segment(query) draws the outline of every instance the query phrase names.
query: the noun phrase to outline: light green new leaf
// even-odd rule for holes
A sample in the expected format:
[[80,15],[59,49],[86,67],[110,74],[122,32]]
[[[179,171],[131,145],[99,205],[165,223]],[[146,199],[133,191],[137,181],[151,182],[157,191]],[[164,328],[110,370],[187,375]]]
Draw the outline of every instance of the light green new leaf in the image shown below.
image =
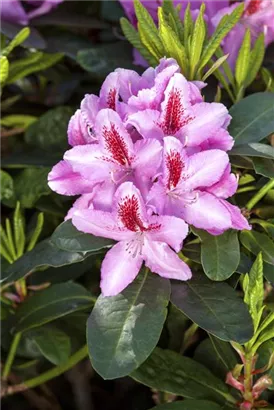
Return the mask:
[[226,15],[222,18],[215,31],[208,42],[203,51],[199,66],[199,69],[203,68],[207,64],[214,54],[217,49],[220,45],[223,39],[236,24],[239,20],[244,10],[244,4],[240,4],[239,6],[234,9],[230,15]]
[[[8,56],[13,49],[21,44],[28,38],[30,34],[30,30],[28,27],[24,27],[23,29],[19,31],[19,32],[12,40],[8,45],[7,48],[6,46],[2,52],[3,57],[4,56]],[[10,7],[13,7],[11,4]]]
[[122,17],[120,20],[121,27],[123,32],[125,36],[128,40],[133,46],[135,48],[136,48],[149,64],[151,66],[156,66],[158,62],[158,61],[148,50],[142,43],[140,37],[139,33],[137,32],[133,26],[126,18]]
[[13,225],[14,231],[15,245],[17,253],[17,258],[21,257],[23,255],[25,246],[25,239],[26,241],[25,234],[25,221],[20,209],[20,202],[17,202],[13,218]]
[[14,114],[13,114],[5,116],[0,119],[0,124],[5,127],[21,128],[25,130],[26,129],[33,123],[37,120],[37,117],[30,115]]
[[250,313],[254,323],[254,327],[255,331],[257,330],[261,316],[262,312],[264,292],[263,279],[263,262],[262,255],[263,254],[259,253],[251,269],[250,273],[245,275],[243,284],[244,292],[244,302],[248,305]]
[[194,25],[194,29],[191,37],[190,56],[190,79],[194,79],[194,76],[200,59],[201,55],[206,34],[206,28],[204,20],[205,5],[202,3],[199,14],[196,20]]
[[0,200],[2,201],[6,199],[8,200],[9,199],[14,195],[14,186],[12,177],[6,172],[2,170],[1,169],[0,178],[0,183],[1,187],[0,196]]
[[0,58],[0,85],[3,86],[3,85],[6,81],[8,77],[9,73],[9,62],[7,58],[8,57],[2,56]]
[[184,14],[184,26],[183,24],[184,30],[184,46],[187,51],[188,53],[189,51],[189,39],[192,33],[193,26],[193,22],[190,10],[190,3],[188,3],[187,7]]
[[254,230],[250,231],[245,230],[240,233],[240,240],[243,246],[247,249],[252,253],[257,256],[259,252],[262,252],[262,256],[264,261],[269,264],[274,265],[274,243],[266,234],[258,232]]
[[235,71],[235,76],[238,87],[240,87],[243,85],[246,78],[249,66],[250,55],[251,39],[250,29],[247,29],[245,33],[244,38],[237,57]]
[[246,87],[250,85],[255,79],[257,74],[261,67],[264,57],[265,53],[264,34],[265,33],[261,33],[256,40],[253,48],[250,54],[249,59],[249,65],[245,81],[245,85]]
[[228,58],[229,54],[227,54],[221,57],[213,63],[213,64],[210,68],[204,75],[202,78],[202,81],[205,81],[210,75],[214,73],[214,71],[220,67],[226,60]]
[[183,43],[184,39],[184,28],[181,20],[180,17],[178,9],[174,7],[172,0],[163,0],[162,7],[170,26],[171,26],[174,32],[175,32],[181,43]]
[[154,57],[158,59],[164,57],[164,48],[153,20],[149,13],[139,0],[134,0],[134,4],[136,16],[138,20],[138,29],[140,36],[142,42]]

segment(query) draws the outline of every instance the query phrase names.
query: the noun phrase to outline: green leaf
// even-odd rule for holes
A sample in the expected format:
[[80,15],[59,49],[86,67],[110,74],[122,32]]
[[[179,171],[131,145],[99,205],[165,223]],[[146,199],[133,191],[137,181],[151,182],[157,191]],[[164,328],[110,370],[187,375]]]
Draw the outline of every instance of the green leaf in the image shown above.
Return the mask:
[[[187,316],[200,327],[219,338],[226,341],[236,341],[241,344],[249,340],[253,334],[253,326],[251,318],[247,308],[243,301],[229,285],[225,283],[212,282],[204,276],[196,273],[194,277],[190,280],[185,282],[180,282],[172,284],[171,302]],[[233,305],[233,311],[230,309]]]
[[228,130],[235,140],[235,146],[247,144],[253,142],[258,142],[269,135],[274,131],[274,93],[264,93],[260,92],[248,96],[231,107],[230,114],[233,117]]
[[238,87],[241,87],[244,83],[247,76],[250,60],[250,56],[251,38],[250,29],[247,29],[244,36],[241,47],[240,48],[236,62],[235,71],[235,76]]
[[160,6],[158,10],[159,28],[159,34],[166,52],[165,56],[175,58],[181,68],[183,73],[186,73],[188,69],[188,62],[185,51],[184,46],[181,44],[179,39],[173,31],[171,27],[170,28],[165,20],[163,10]]
[[100,45],[92,48],[84,49],[78,51],[77,56],[77,62],[83,69],[97,77],[101,78],[105,76],[116,69],[117,67],[121,67],[131,69],[136,69],[132,62],[132,47],[126,42],[121,43],[121,41],[115,43]]
[[63,150],[67,145],[67,131],[68,123],[73,113],[72,107],[63,106],[59,106],[61,107],[54,108],[48,111],[40,117],[38,121],[37,121],[28,128],[25,134],[25,141],[29,144],[36,147],[43,149],[54,150]]
[[257,174],[262,175],[268,178],[274,178],[274,162],[272,159],[260,158],[255,157],[255,158],[252,159],[254,167],[254,168]]
[[169,24],[170,26],[176,34],[181,43],[182,44],[183,44],[184,38],[184,29],[180,16],[178,8],[174,6],[172,0],[164,0],[162,3],[162,8],[168,19]]
[[3,86],[7,79],[9,75],[9,63],[8,59],[4,56],[1,56],[0,59],[0,85]]
[[25,58],[12,63],[10,66],[9,78],[8,79],[7,84],[12,84],[18,80],[36,72],[42,71],[50,67],[58,62],[62,59],[63,55],[59,53],[53,54],[48,54],[40,52],[36,52]]
[[35,246],[43,228],[44,220],[44,215],[43,213],[39,213],[37,216],[37,220],[36,225],[33,231],[28,244],[27,251],[31,251],[34,247]]
[[259,253],[251,269],[249,274],[246,274],[243,282],[244,296],[244,302],[248,305],[250,313],[254,323],[254,327],[256,332],[261,316],[262,312],[261,310],[263,306],[264,293],[263,270],[263,262],[262,255],[263,254]]
[[142,42],[150,52],[156,59],[159,59],[165,55],[164,48],[153,20],[149,13],[139,0],[134,0],[134,6],[136,15],[138,22],[138,29],[140,37]]
[[235,354],[235,352],[231,346],[231,344],[227,342],[225,342],[217,338],[212,335],[209,335],[211,343],[215,351],[215,354],[219,357],[223,364],[226,370],[226,373],[233,369],[237,363],[237,358]]
[[183,356],[172,351],[156,348],[148,359],[137,369],[131,375],[134,379],[154,389],[188,398],[199,399],[206,399],[215,401],[219,403],[225,403],[228,393],[228,388],[225,383],[213,375],[207,368],[190,358]]
[[247,75],[245,81],[245,85],[246,87],[250,85],[255,79],[262,65],[265,53],[264,34],[265,33],[261,33],[256,40],[253,48],[250,55],[249,60],[249,66],[247,71]]
[[14,194],[14,189],[13,180],[11,176],[6,172],[2,170],[1,171],[0,177],[1,191],[1,201],[6,199],[10,199]]
[[223,234],[217,236],[211,235],[205,231],[195,229],[195,233],[201,238],[201,260],[203,268],[206,274],[211,280],[218,281],[222,281],[228,279],[236,270],[240,261],[240,250],[237,231],[231,230],[227,231]]
[[184,25],[183,23],[184,31],[184,46],[188,53],[189,56],[189,39],[192,33],[193,27],[193,21],[190,10],[190,3],[188,3],[184,15]]
[[167,306],[169,302],[170,290],[169,281],[157,275],[146,272],[138,275],[137,279],[120,294],[113,297],[99,297],[88,320],[87,327],[87,337],[88,347],[92,365],[97,372],[105,379],[111,379],[126,376],[141,364],[147,358],[158,342],[167,314]]
[[271,146],[266,144],[260,143],[249,143],[251,144],[239,145],[238,145],[229,152],[230,155],[235,155],[251,157],[259,157],[273,159],[274,157],[274,147]]
[[23,255],[25,246],[25,221],[20,209],[20,204],[19,201],[16,205],[16,207],[13,218],[13,226],[15,242],[15,247],[17,252],[17,258],[21,257]]
[[19,31],[19,32],[12,40],[2,51],[2,55],[4,56],[8,56],[12,50],[16,47],[20,45],[28,38],[30,34],[30,30],[28,27],[24,27],[23,29]]
[[[34,49],[44,49],[47,45],[44,39],[33,26],[32,28],[28,28],[30,29],[30,33],[29,35],[22,44],[23,47],[26,47]],[[12,40],[16,37],[18,33],[22,30],[22,26],[5,21],[1,21],[1,32],[5,34],[5,36]]]
[[47,177],[50,170],[49,168],[39,168],[41,169],[33,168],[27,168],[14,177],[14,197],[10,198],[10,202],[11,206],[15,206],[18,200],[23,208],[32,208],[37,200],[43,195],[47,195],[51,193],[50,189],[47,182]]
[[[274,342],[273,340],[269,340],[261,345],[258,350],[258,359],[256,363],[256,367],[259,368],[263,367],[267,365],[274,351]],[[274,365],[271,366],[269,370],[268,369],[266,373],[272,378],[273,384],[267,388],[270,390],[274,390]]]
[[274,243],[266,234],[258,232],[254,230],[250,231],[244,231],[240,232],[240,240],[243,246],[256,256],[257,256],[259,252],[262,252],[262,256],[264,261],[270,264],[274,265]]
[[273,265],[272,265],[265,263],[264,264],[264,273],[263,271],[265,279],[271,283],[274,284],[274,274]]
[[151,66],[156,66],[158,62],[158,61],[147,49],[142,43],[140,37],[139,33],[136,31],[134,27],[126,18],[122,17],[120,20],[121,27],[123,32],[125,36],[128,40],[139,52],[145,59],[149,64]]
[[[204,75],[202,78],[202,81],[204,81],[217,69],[225,62],[229,55],[230,54],[227,54],[221,57],[212,64],[210,68]],[[218,88],[218,92],[220,93],[220,88]]]
[[44,357],[52,363],[56,365],[64,364],[68,359],[70,355],[71,351],[70,338],[62,331],[56,328],[51,327],[47,326],[43,326],[39,328],[34,330],[27,334],[29,335],[38,349]]
[[18,332],[37,327],[50,322],[58,318],[69,314],[73,312],[89,308],[93,305],[94,299],[88,291],[82,286],[78,284],[69,282],[67,283],[57,284],[36,293],[19,306],[14,317],[14,331]]
[[210,410],[221,410],[222,408],[216,403],[206,400],[195,400],[187,399],[185,400],[162,404],[152,408],[152,409],[149,410]]
[[195,22],[193,32],[191,36],[190,51],[190,79],[194,79],[196,70],[198,66],[198,65],[201,55],[206,34],[206,29],[204,19],[205,6],[203,2],[202,4],[198,16]]
[[220,45],[223,39],[231,30],[236,24],[239,20],[243,12],[244,8],[244,4],[240,4],[239,6],[234,9],[230,15],[226,15],[222,18],[215,31],[209,40],[203,51],[199,65],[199,69],[201,69],[207,64],[214,54],[217,49]]
[[110,248],[114,243],[114,241],[106,238],[98,237],[78,231],[71,222],[71,220],[68,220],[59,225],[54,232],[51,238],[52,243],[56,245],[60,249],[70,252],[83,252],[85,251],[97,253],[99,250]]
[[[58,267],[72,264],[83,261],[85,259],[90,255],[88,253],[74,252],[69,252],[63,251],[55,246],[50,240],[44,240],[34,247],[32,251],[28,252],[21,257],[16,262],[9,266],[2,276],[2,281],[7,281],[12,282],[21,279],[22,277],[38,268],[45,267]],[[39,274],[37,271],[37,275]]]
[[26,129],[33,123],[37,120],[37,117],[30,115],[11,114],[13,115],[8,115],[1,118],[0,123],[2,126],[16,128],[16,127]]

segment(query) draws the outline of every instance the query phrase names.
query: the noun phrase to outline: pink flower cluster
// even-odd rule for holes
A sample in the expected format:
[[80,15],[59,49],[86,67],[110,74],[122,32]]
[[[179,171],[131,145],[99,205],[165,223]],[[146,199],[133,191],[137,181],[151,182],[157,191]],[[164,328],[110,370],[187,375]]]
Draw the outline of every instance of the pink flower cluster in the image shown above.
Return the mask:
[[137,275],[143,262],[153,272],[167,278],[186,280],[191,277],[191,271],[174,251],[179,252],[182,247],[182,243],[188,232],[188,224],[206,230],[216,236],[228,229],[249,229],[249,225],[237,207],[225,200],[234,194],[237,188],[237,179],[231,172],[227,152],[233,145],[233,140],[226,129],[230,121],[230,117],[224,104],[204,102],[200,90],[206,84],[199,82],[188,82],[181,73],[175,59],[162,59],[158,67],[147,69],[141,76],[134,71],[121,69],[109,74],[102,86],[99,97],[94,95],[86,95],[77,111],[71,119],[68,128],[68,140],[72,148],[65,153],[63,160],[53,167],[48,179],[51,189],[63,195],[80,195],[67,215],[78,230],[118,241],[107,254],[102,264],[101,290],[104,296],[115,295],[122,291]]
[[48,13],[54,9],[57,5],[64,0],[26,0],[22,1],[18,0],[0,0],[0,6],[1,21],[5,21],[22,25],[28,25],[31,19]]
[[[236,59],[245,34],[245,30],[249,27],[253,42],[260,33],[265,33],[265,46],[274,41],[274,4],[273,0],[244,0],[245,8],[242,18],[224,39],[222,44],[223,50],[225,54],[229,53],[228,61],[233,69],[235,65]],[[216,28],[223,16],[230,14],[240,3],[240,1],[218,0],[173,0],[174,6],[180,6],[181,10],[180,15],[183,20],[186,7],[189,2],[194,20],[198,14],[201,4],[205,3],[206,6],[205,19],[208,25],[210,35]],[[147,9],[156,23],[158,19],[157,14],[158,7],[162,5],[162,0],[140,0]],[[119,0],[131,22],[135,25],[137,22],[134,9],[134,4],[133,0]],[[147,66],[147,64],[140,54],[134,49],[134,62],[139,65]]]

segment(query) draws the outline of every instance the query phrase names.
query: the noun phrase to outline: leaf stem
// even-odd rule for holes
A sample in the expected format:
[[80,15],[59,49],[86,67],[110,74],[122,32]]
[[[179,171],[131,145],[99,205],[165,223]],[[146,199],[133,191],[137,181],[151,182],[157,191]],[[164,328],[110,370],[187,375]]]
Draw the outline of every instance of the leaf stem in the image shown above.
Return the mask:
[[246,205],[246,209],[250,211],[267,193],[268,191],[274,187],[274,179],[272,179],[260,189],[248,202]]
[[65,364],[60,365],[53,368],[39,375],[20,384],[14,386],[10,386],[6,389],[4,389],[3,394],[4,396],[27,390],[27,389],[36,387],[62,374],[66,371],[75,366],[79,362],[85,358],[88,354],[87,344],[72,355]]
[[19,333],[16,333],[12,342],[11,347],[9,351],[7,359],[3,370],[3,378],[5,381],[8,377],[16,354],[17,349],[21,339],[21,332],[17,332]]

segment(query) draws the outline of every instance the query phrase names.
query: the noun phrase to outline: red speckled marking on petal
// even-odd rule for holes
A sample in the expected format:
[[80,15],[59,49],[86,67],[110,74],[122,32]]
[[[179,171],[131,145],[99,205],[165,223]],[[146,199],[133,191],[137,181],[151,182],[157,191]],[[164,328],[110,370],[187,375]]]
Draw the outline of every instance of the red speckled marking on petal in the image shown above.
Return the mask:
[[118,215],[121,220],[121,221],[126,228],[130,230],[135,232],[147,230],[146,229],[141,219],[138,198],[134,195],[132,196],[126,196],[119,205],[118,211]]
[[126,165],[130,165],[131,161],[130,160],[130,156],[125,142],[123,138],[115,127],[115,124],[111,123],[110,125],[110,129],[108,129],[105,125],[103,128],[103,136],[105,140],[106,145],[106,149],[111,155],[113,159],[121,165],[125,166]]
[[109,94],[108,92],[107,102],[108,108],[113,109],[115,112],[116,108],[116,98],[117,90],[115,89],[110,89]]
[[167,155],[166,156],[166,164],[168,171],[169,174],[167,183],[168,189],[172,189],[176,187],[180,180],[182,172],[184,168],[184,163],[179,152],[173,150]]
[[246,9],[244,13],[245,16],[249,16],[256,13],[260,9],[261,5],[261,0],[251,0]]
[[193,119],[189,116],[183,117],[185,110],[182,103],[182,98],[181,91],[177,89],[173,89],[169,94],[168,99],[166,106],[164,115],[164,119],[161,124],[159,124],[166,136],[167,135],[174,135],[184,126],[189,123]]

